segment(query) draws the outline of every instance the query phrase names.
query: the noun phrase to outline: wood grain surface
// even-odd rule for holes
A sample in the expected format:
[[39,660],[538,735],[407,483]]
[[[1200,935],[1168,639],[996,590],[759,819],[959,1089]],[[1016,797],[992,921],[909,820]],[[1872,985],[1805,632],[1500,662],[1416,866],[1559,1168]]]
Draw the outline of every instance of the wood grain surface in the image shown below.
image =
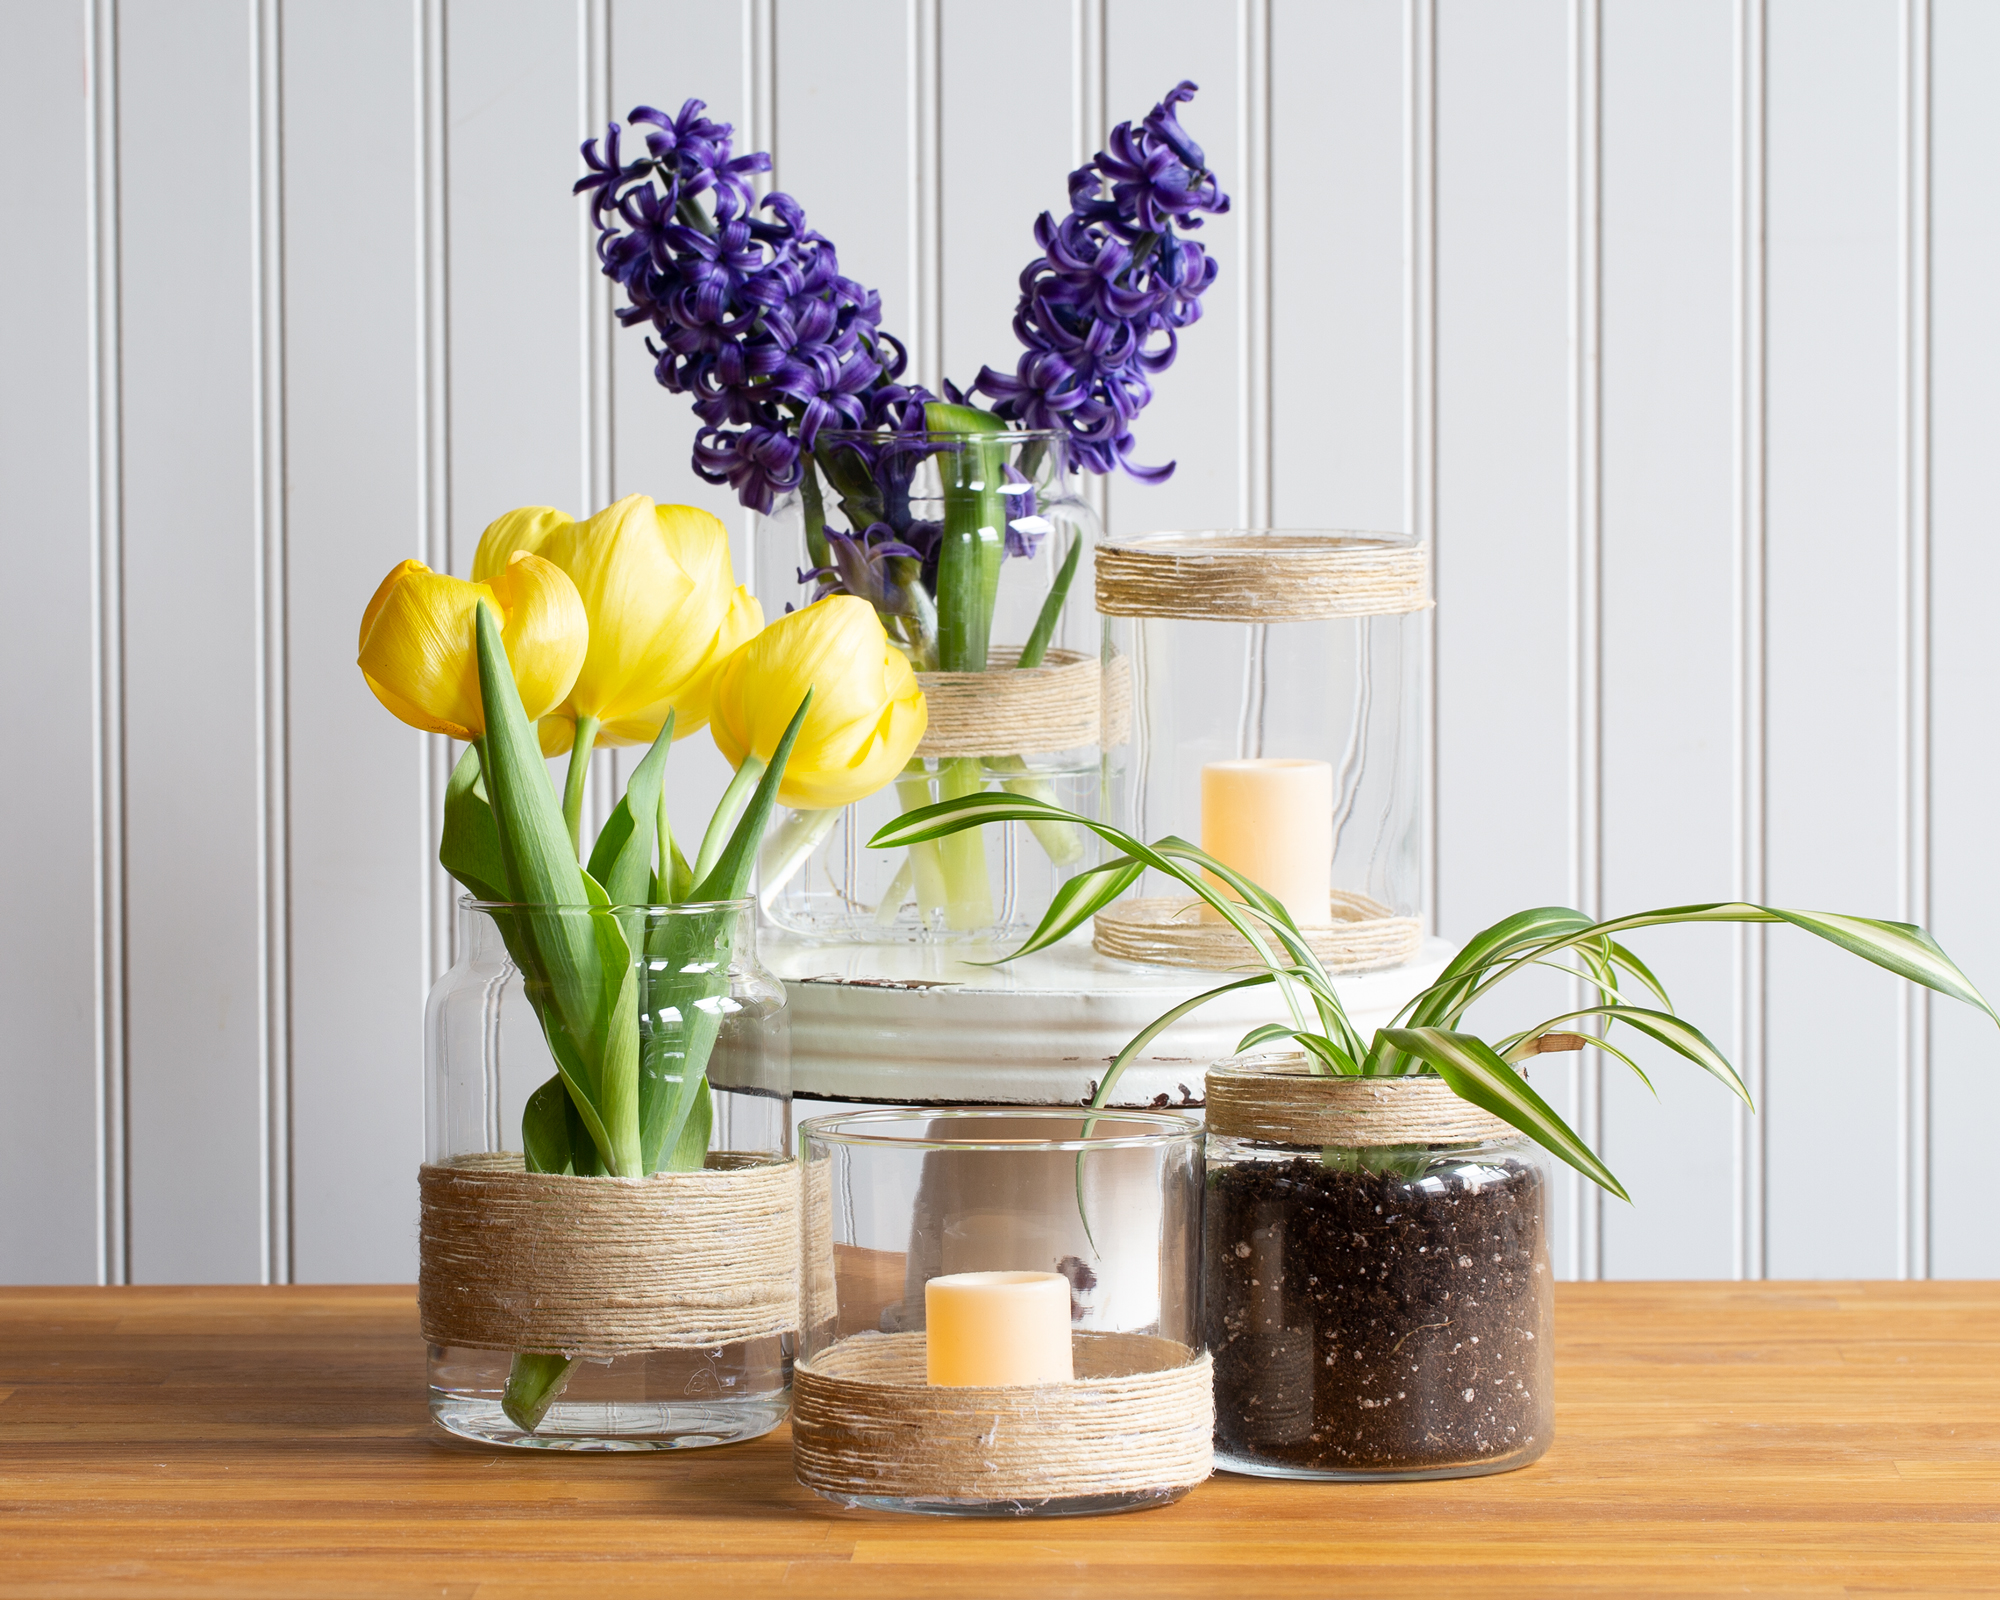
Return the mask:
[[2000,1591],[2000,1284],[1563,1284],[1557,1292],[1558,1438],[1541,1463],[1507,1476],[1437,1483],[1329,1487],[1219,1476],[1173,1508],[1073,1522],[957,1523],[843,1512],[793,1484],[784,1430],[754,1444],[663,1458],[526,1456],[447,1443],[429,1428],[410,1288],[0,1289],[0,1596],[561,1596],[611,1593],[1157,1597],[1206,1594],[1923,1594]]

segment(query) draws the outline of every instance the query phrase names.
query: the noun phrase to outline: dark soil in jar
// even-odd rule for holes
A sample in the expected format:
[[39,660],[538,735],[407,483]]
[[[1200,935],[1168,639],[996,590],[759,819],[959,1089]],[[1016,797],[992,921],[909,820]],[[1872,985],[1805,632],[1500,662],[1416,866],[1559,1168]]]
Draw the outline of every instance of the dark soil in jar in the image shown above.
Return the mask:
[[1440,1164],[1413,1178],[1392,1170],[1344,1169],[1305,1155],[1294,1160],[1252,1161],[1211,1169],[1205,1209],[1205,1320],[1214,1363],[1218,1450],[1284,1471],[1383,1473],[1421,1471],[1538,1455],[1549,1437],[1549,1285],[1543,1183],[1537,1169],[1507,1158]]

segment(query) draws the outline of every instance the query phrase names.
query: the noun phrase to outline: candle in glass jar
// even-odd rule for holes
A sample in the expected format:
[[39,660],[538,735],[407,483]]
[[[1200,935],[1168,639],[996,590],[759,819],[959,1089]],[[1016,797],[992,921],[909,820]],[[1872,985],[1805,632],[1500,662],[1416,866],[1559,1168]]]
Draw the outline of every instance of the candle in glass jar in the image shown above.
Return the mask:
[[1026,1385],[1071,1380],[1070,1282],[1057,1273],[988,1270],[935,1277],[925,1285],[927,1336],[927,1382],[934,1386]]
[[1302,927],[1329,925],[1332,852],[1333,772],[1329,763],[1306,759],[1260,758],[1206,762],[1201,771],[1201,849],[1270,892]]

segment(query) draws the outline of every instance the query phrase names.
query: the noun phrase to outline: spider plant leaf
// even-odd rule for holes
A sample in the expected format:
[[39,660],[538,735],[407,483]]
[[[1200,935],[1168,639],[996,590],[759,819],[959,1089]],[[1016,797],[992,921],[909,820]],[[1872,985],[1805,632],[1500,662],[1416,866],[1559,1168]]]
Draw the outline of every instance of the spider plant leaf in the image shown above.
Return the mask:
[[1250,1031],[1238,1043],[1236,1053],[1240,1055],[1254,1049],[1258,1044],[1281,1040],[1291,1040],[1297,1042],[1315,1065],[1315,1070],[1326,1069],[1322,1075],[1353,1076],[1361,1071],[1355,1057],[1331,1038],[1278,1024],[1264,1024]]
[[1563,1120],[1489,1044],[1474,1035],[1427,1027],[1382,1030],[1396,1048],[1429,1064],[1457,1095],[1518,1129],[1548,1151],[1623,1200],[1630,1198],[1613,1174]]
[[1139,1031],[1118,1053],[1089,1103],[1092,1109],[1102,1108],[1128,1064],[1170,1025],[1207,1002],[1224,994],[1277,981],[1274,974],[1263,972],[1213,988],[1176,1005]]
[[1698,922],[1784,922],[1800,928],[1911,981],[1976,1007],[2000,1024],[2000,1015],[1924,929],[1915,925],[1843,914],[1758,906],[1741,902],[1721,902],[1660,909],[1612,919],[1596,925],[1592,931],[1607,933],[1639,927]]
[[1070,877],[1058,887],[1039,925],[1020,947],[995,961],[966,963],[972,965],[997,965],[1056,943],[1121,895],[1145,872],[1145,864],[1122,856]]
[[1613,962],[1633,975],[1651,992],[1665,1011],[1672,1013],[1675,1009],[1670,997],[1664,986],[1640,958],[1625,946],[1607,937],[1606,944]]
[[[1538,1048],[1555,1023],[1565,1019],[1554,1019],[1549,1023],[1508,1037],[1495,1045],[1496,1051],[1512,1066],[1535,1055],[1551,1052]],[[1613,1056],[1625,1064],[1657,1098],[1657,1092],[1648,1076],[1632,1057],[1600,1035],[1571,1033],[1564,1036],[1577,1043],[1557,1047],[1561,1050],[1595,1048]]]

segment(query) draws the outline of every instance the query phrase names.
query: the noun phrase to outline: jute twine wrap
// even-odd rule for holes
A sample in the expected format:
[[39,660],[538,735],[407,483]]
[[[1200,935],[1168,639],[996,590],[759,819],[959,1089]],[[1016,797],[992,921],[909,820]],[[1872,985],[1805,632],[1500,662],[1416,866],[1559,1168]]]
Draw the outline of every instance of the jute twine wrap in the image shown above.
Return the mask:
[[436,1345],[605,1356],[668,1348],[710,1348],[799,1328],[801,1183],[797,1163],[756,1156],[711,1154],[709,1169],[632,1179],[525,1173],[518,1153],[467,1155],[421,1168],[420,1317],[423,1336]]
[[937,1388],[927,1385],[925,1334],[905,1333],[848,1337],[795,1368],[792,1429],[796,1476],[806,1486],[837,1495],[903,1497],[928,1501],[1048,1500],[1194,1486],[1210,1474],[1213,1422],[1211,1361],[1170,1340],[1141,1334],[1074,1333],[1074,1381],[1040,1386]]
[[1211,1067],[1206,1074],[1206,1123],[1210,1134],[1284,1144],[1355,1147],[1459,1144],[1520,1137],[1508,1124],[1459,1098],[1437,1077],[1362,1078],[1313,1075],[1302,1056],[1279,1056]]
[[978,756],[1056,752],[1099,743],[1102,726],[1102,687],[1099,661],[1074,651],[1050,649],[1040,666],[1022,669],[1013,665],[1019,651],[994,652],[987,672],[922,672],[915,674],[926,699],[928,723],[916,757]]
[[809,1329],[834,1321],[838,1314],[838,1290],[833,1239],[832,1160],[824,1158],[802,1163],[803,1211],[803,1252],[802,1327]]
[[1159,533],[1100,544],[1095,557],[1096,608],[1103,615],[1250,622],[1287,621],[1413,612],[1429,608],[1428,548],[1356,535],[1284,535],[1243,532],[1223,534]]
[[[1093,947],[1101,954],[1126,960],[1224,970],[1250,965],[1258,959],[1246,940],[1225,922],[1201,917],[1201,903],[1181,897],[1145,897],[1120,901],[1094,917]],[[1362,894],[1333,892],[1334,924],[1301,929],[1311,949],[1330,973],[1352,973],[1400,965],[1417,957],[1424,939],[1421,918],[1393,916],[1388,907]]]

